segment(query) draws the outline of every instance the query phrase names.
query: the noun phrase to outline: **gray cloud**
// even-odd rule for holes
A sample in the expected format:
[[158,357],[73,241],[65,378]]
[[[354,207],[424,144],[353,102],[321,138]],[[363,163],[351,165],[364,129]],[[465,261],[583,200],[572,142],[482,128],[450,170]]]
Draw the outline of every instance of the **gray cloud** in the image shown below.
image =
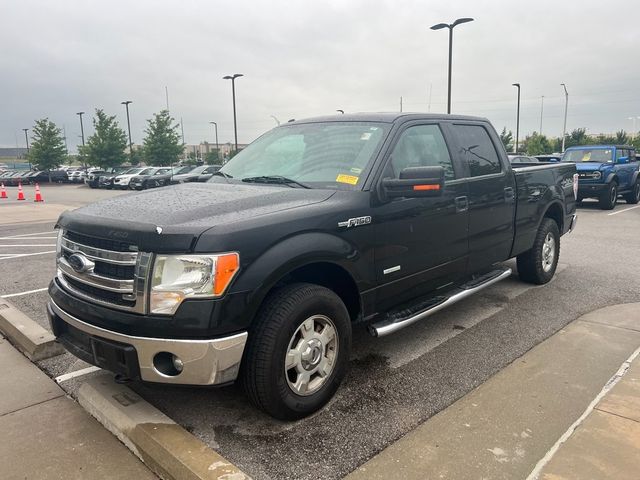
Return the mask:
[[[79,141],[78,111],[91,112],[96,106],[118,116],[122,126],[126,125],[122,100],[131,100],[133,143],[141,143],[146,119],[165,106],[165,85],[169,89],[171,113],[178,119],[183,118],[188,144],[214,138],[209,121],[218,121],[221,142],[233,139],[230,82],[222,80],[222,75],[239,72],[246,75],[237,81],[239,141],[246,142],[275,125],[272,114],[282,121],[333,112],[339,108],[349,111],[398,111],[400,95],[407,111],[426,111],[432,87],[431,112],[443,112],[446,107],[447,32],[429,30],[429,25],[467,15],[477,20],[456,29],[454,40],[453,112],[487,116],[499,128],[515,128],[515,91],[511,83],[522,83],[521,135],[539,129],[541,95],[545,95],[543,134],[561,135],[564,100],[560,82],[567,83],[570,93],[568,129],[583,126],[593,133],[632,129],[628,117],[640,115],[638,46],[640,34],[633,21],[640,13],[638,2],[586,2],[460,0],[443,6],[423,1],[328,1],[322,2],[174,1],[24,1],[2,5],[0,40],[5,47],[1,84],[0,145],[13,146],[25,143],[21,130],[45,115],[66,129],[71,150]],[[85,126],[91,132],[89,114]]]

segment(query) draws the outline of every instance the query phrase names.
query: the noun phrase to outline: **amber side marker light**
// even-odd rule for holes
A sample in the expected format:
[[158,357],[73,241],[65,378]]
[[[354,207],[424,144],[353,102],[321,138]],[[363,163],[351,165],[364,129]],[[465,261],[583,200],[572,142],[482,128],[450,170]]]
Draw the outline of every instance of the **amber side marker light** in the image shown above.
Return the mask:
[[239,257],[237,253],[232,253],[230,254],[226,254],[220,255],[217,259],[215,267],[214,295],[218,296],[222,294],[233,278],[235,274],[239,269]]
[[428,185],[417,185],[413,186],[413,190],[421,191],[432,190],[440,190],[440,185],[438,184],[430,184]]

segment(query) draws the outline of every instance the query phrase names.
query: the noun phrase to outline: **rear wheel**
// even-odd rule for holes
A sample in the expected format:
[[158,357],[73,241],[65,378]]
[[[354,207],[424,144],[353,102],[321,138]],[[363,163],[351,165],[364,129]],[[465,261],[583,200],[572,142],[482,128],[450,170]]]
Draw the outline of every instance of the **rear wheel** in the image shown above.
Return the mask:
[[527,282],[537,284],[544,284],[550,281],[555,273],[559,257],[560,247],[560,235],[558,226],[554,220],[545,217],[542,222],[536,235],[533,246],[530,250],[522,254],[517,257],[517,266],[519,275],[521,279]]
[[254,405],[276,418],[284,420],[296,420],[317,411],[331,399],[346,374],[351,344],[351,327],[350,318],[344,303],[333,291],[317,285],[298,283],[283,287],[269,296],[257,317],[255,327],[251,330],[242,368],[242,380],[245,391]]
[[637,181],[633,187],[631,192],[627,193],[624,198],[628,204],[636,204],[640,202],[640,181]]
[[607,189],[603,192],[599,199],[599,205],[601,209],[606,210],[611,210],[615,207],[617,200],[618,190],[618,186],[616,182],[612,181],[609,185]]

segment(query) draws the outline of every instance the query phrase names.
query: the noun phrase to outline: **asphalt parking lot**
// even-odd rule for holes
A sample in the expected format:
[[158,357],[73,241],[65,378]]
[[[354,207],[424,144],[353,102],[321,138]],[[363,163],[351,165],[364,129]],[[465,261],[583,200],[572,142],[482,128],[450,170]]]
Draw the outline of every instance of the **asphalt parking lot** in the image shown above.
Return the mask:
[[[175,387],[137,384],[131,385],[140,395],[255,478],[338,478],[352,471],[381,450],[483,382],[527,351],[582,314],[607,305],[638,301],[640,208],[620,201],[613,211],[602,211],[592,202],[586,201],[580,209],[577,230],[562,239],[559,270],[554,280],[545,286],[536,287],[520,282],[516,275],[451,308],[388,337],[373,339],[362,328],[354,332],[354,348],[350,374],[331,403],[312,417],[293,423],[278,422],[253,409],[238,388],[233,386],[219,389]],[[46,286],[54,275],[55,239],[53,233],[54,220],[33,222],[29,216],[4,225],[8,208],[16,203],[12,200],[0,206],[0,294],[45,327]],[[39,362],[39,366],[50,376],[59,378],[61,386],[71,394],[86,376],[88,365],[67,354]],[[42,189],[46,202],[72,207],[122,192],[97,191],[81,186],[54,186]],[[44,205],[30,203],[29,212]]]

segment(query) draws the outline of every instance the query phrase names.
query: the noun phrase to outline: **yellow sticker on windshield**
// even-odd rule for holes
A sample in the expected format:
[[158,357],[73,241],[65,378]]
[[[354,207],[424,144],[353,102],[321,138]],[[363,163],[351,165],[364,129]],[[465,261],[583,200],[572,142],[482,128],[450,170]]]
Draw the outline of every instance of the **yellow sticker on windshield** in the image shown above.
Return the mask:
[[351,175],[343,174],[338,174],[337,179],[336,177],[336,182],[345,183],[352,185],[356,185],[360,177]]
[[591,157],[591,152],[585,152],[582,159],[583,162],[589,162]]

